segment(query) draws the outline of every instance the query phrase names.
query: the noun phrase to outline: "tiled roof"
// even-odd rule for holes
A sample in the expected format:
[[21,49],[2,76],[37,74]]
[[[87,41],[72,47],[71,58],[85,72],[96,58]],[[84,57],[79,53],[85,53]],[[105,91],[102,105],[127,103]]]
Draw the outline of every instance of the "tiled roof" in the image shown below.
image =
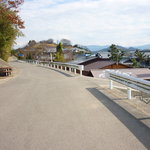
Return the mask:
[[115,62],[114,61],[106,60],[99,60],[95,62],[92,62],[84,66],[84,70],[86,71],[90,71],[92,69],[100,69],[105,67],[108,66],[115,64]]
[[92,57],[86,57],[85,54],[81,54],[75,57],[78,57],[74,60],[68,63],[75,64],[82,64],[82,63],[98,58],[94,56]]

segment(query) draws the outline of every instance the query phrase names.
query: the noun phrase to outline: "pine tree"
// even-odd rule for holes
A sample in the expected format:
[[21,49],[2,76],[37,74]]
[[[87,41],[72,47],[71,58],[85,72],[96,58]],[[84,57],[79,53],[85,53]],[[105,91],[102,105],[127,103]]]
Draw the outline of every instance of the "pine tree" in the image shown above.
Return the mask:
[[57,46],[56,49],[57,51],[56,52],[55,61],[64,62],[63,49],[61,41]]
[[110,54],[108,55],[111,60],[115,61],[117,65],[118,65],[118,64],[123,57],[124,55],[124,51],[120,49],[117,48],[116,45],[112,44],[110,47],[110,51],[109,49]]
[[135,54],[135,56],[138,62],[139,61],[141,63],[145,61],[146,59],[146,55],[144,54],[145,53],[138,50],[136,50],[134,56]]

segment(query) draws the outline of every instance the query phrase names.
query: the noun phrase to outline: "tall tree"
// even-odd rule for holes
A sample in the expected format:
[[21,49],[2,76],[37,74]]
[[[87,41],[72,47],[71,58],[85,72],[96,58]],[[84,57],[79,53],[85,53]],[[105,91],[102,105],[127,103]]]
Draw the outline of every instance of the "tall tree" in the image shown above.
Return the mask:
[[135,58],[131,59],[131,60],[133,64],[131,65],[135,68],[137,68],[141,65],[140,64],[136,59],[137,58]]
[[140,64],[146,61],[146,55],[144,54],[145,53],[138,50],[136,50],[134,54],[137,60]]
[[62,45],[66,46],[71,45],[71,41],[67,39],[61,39],[61,41]]
[[57,45],[56,49],[57,51],[56,52],[55,61],[57,61],[64,62],[64,58],[63,53],[62,43],[61,42]]
[[18,14],[19,10],[18,7],[24,2],[21,0],[0,0],[0,58],[1,58],[7,61],[8,58],[11,52],[11,49],[14,43],[17,36],[21,36],[22,34],[20,30],[20,29],[24,28],[24,23],[20,18]]
[[57,46],[56,48],[57,52],[57,53],[62,54],[63,49],[61,41]]
[[108,56],[109,56],[110,59],[116,62],[117,66],[118,64],[123,57],[124,55],[124,51],[120,49],[117,48],[116,45],[112,44],[110,47]]

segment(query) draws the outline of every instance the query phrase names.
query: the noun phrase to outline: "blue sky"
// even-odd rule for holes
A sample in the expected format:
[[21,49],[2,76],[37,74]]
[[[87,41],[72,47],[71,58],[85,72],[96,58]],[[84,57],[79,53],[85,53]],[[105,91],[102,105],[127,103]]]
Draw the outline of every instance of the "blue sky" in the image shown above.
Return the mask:
[[25,45],[29,40],[34,40],[38,41],[52,38],[56,41],[65,38],[72,40],[72,44],[93,45],[95,44],[100,45],[108,45],[112,43],[125,46],[133,46],[137,45],[150,44],[150,0],[26,0],[21,8],[20,16],[22,17],[25,22],[26,27],[23,31],[25,37],[18,38],[17,43],[17,47]]

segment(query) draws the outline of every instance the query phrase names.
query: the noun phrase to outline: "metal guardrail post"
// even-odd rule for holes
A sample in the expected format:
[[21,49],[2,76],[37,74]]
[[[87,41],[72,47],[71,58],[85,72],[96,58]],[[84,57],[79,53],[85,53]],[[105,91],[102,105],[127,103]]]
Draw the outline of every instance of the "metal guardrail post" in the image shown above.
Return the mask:
[[112,91],[113,87],[113,81],[111,80],[109,80],[109,87]]
[[76,74],[77,73],[77,69],[74,69],[74,73]]
[[127,86],[127,95],[128,99],[131,99],[132,97],[132,88],[145,93],[150,94],[150,82],[136,77],[131,76],[127,74],[116,71],[112,71],[108,70],[105,73],[106,77],[110,80],[109,85],[110,89],[112,89],[113,88],[112,81],[114,81],[124,85]]
[[69,67],[69,72],[71,72],[71,67]]
[[81,77],[82,75],[82,71],[84,70],[84,66],[82,65],[71,64],[67,63],[55,62],[44,61],[34,60],[28,60],[25,62],[29,63],[34,64],[38,65],[37,64],[41,66],[42,68],[42,66],[45,67],[49,67],[57,69],[62,69],[60,70],[68,71],[69,68],[69,72],[75,72],[73,73],[77,74],[77,70],[81,71],[80,72]]
[[82,76],[82,71],[84,70],[84,66],[82,64],[80,67],[80,76]]
[[131,89],[129,86],[127,89],[128,99],[130,100],[132,98]]

